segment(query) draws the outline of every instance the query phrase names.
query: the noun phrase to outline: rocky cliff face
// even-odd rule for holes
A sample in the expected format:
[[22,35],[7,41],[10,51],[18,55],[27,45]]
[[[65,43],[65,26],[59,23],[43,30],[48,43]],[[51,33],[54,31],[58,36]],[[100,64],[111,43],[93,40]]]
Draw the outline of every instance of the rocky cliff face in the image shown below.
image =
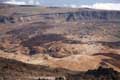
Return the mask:
[[41,15],[47,18],[52,18],[50,19],[55,18],[53,19],[60,18],[58,19],[63,18],[63,20],[68,21],[78,21],[82,20],[87,21],[101,21],[99,20],[108,21],[119,21],[120,19],[120,11],[99,11],[91,10],[87,11],[89,10],[82,11],[80,10],[76,12],[59,13],[47,14],[43,14]]
[[[51,13],[47,12],[46,13],[30,14],[29,15],[27,14],[19,12],[21,13],[14,13],[11,15],[9,16],[11,17],[1,16],[0,17],[0,23],[4,23],[9,22],[9,23],[18,22],[29,22],[34,20],[47,21],[61,21],[65,22],[76,21],[120,21],[120,11],[110,11],[98,10],[86,9],[88,10],[84,9],[79,9],[76,11],[72,11],[66,12],[62,11],[58,13],[58,12]],[[53,8],[52,10],[54,10]]]

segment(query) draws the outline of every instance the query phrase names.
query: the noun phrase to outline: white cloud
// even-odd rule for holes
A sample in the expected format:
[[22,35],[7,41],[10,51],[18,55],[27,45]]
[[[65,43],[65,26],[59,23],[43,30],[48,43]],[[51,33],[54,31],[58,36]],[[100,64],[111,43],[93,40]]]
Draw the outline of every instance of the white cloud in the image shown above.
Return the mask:
[[25,5],[26,3],[22,1],[10,0],[11,1],[7,1],[3,3],[12,4],[21,5]]
[[77,5],[69,5],[73,8],[77,8]]
[[96,3],[92,5],[83,5],[79,7],[82,7],[91,8],[98,9],[111,10],[120,10],[120,3]]
[[91,8],[96,9],[109,10],[120,10],[120,3],[94,3],[96,4],[88,5],[77,5],[73,4],[69,5],[64,4],[63,6],[65,7],[78,8]]
[[8,0],[10,1],[6,1],[3,3],[10,4],[23,5],[40,5],[40,4],[39,0],[26,0],[22,1],[18,0]]

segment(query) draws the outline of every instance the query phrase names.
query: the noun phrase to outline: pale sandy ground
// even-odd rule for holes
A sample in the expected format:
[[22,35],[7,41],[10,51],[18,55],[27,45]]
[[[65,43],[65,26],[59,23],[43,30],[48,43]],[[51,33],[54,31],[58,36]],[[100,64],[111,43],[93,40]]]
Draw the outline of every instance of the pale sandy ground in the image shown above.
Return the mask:
[[[103,61],[101,60],[105,59],[110,60],[108,59],[113,59],[112,57],[101,55],[97,55],[93,56],[94,53],[100,53],[98,52],[108,54],[114,52],[113,54],[115,54],[119,55],[120,53],[119,54],[120,50],[118,49],[113,49],[101,46],[97,47],[94,46],[96,45],[89,45],[89,46],[85,44],[86,45],[73,45],[71,46],[76,46],[76,49],[79,48],[78,51],[80,48],[82,52],[83,50],[86,51],[79,54],[74,54],[66,57],[60,58],[55,58],[48,55],[42,54],[37,54],[32,56],[28,56],[21,54],[5,53],[7,52],[0,51],[0,57],[9,58],[9,59],[13,59],[27,63],[37,65],[43,65],[52,67],[56,67],[63,68],[75,71],[86,71],[90,69],[95,69],[99,67]],[[118,60],[119,65],[117,66],[111,64],[106,62],[103,62],[107,65],[101,65],[104,67],[109,67],[113,68],[118,71],[120,71],[120,60]],[[71,47],[67,48],[69,49]],[[66,45],[68,46],[70,45]]]

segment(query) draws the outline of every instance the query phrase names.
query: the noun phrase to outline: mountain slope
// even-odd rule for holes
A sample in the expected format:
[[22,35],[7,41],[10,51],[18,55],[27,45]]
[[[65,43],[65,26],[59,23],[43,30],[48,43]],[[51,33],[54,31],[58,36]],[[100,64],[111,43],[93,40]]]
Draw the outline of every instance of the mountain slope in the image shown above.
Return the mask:
[[24,6],[0,6],[0,56],[6,58],[17,60],[17,61],[21,61],[25,63],[48,66],[52,67],[61,68],[67,69],[75,71],[85,71],[93,69],[96,69],[101,66],[107,68],[112,68],[116,70],[116,71],[120,71],[120,62],[119,58],[120,56],[120,35],[119,37],[120,29],[120,11],[110,11],[100,10],[81,8],[75,8],[77,9],[69,8],[47,7]]
[[[17,61],[9,59],[1,58],[0,59],[0,79],[3,80],[24,80],[22,79],[27,80],[31,80],[35,79],[36,80],[47,79],[54,80],[58,79],[59,80],[61,79],[66,80],[66,79],[71,80],[81,80],[79,79],[85,80],[92,79],[94,78],[95,80],[99,79],[102,80],[104,77],[104,80],[107,80],[109,78],[112,80],[118,80],[120,78],[120,74],[112,69],[100,68],[96,70],[90,70],[86,72],[79,72],[71,71],[59,68],[52,68],[44,66],[27,64]],[[100,73],[103,72],[105,73]]]

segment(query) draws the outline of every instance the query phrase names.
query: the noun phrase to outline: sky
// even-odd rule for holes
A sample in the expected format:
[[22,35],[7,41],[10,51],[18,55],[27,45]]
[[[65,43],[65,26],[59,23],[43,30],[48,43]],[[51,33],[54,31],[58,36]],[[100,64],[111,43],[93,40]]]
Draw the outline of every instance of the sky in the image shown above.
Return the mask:
[[70,7],[74,8],[81,7],[93,8],[100,9],[106,9],[110,10],[108,9],[112,10],[110,9],[115,10],[120,10],[120,0],[0,0],[1,3],[16,4],[21,5],[19,4],[26,5],[34,5],[49,6],[55,6],[66,7]]

